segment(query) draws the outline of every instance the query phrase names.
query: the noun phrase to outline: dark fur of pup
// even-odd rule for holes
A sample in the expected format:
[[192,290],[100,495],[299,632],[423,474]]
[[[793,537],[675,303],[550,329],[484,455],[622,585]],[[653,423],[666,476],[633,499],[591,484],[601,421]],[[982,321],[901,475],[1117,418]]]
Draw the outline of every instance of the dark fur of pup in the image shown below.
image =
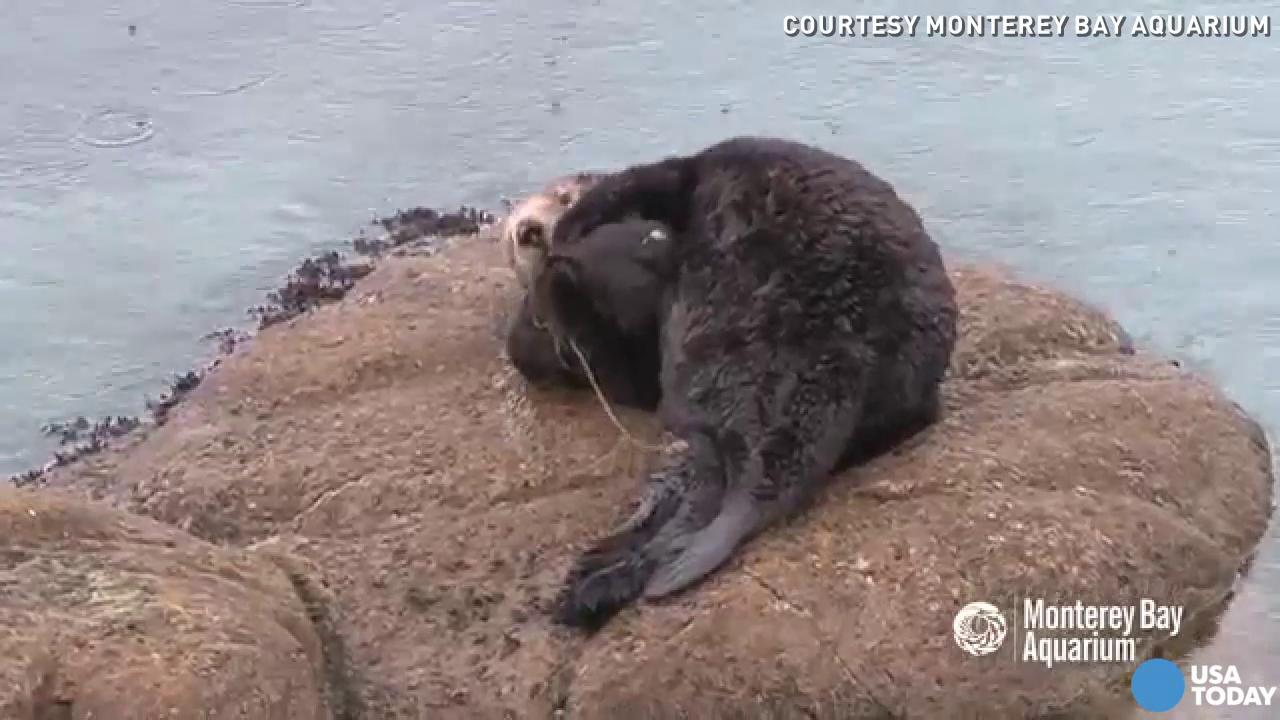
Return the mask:
[[[577,560],[557,601],[556,619],[568,625],[596,627],[641,595],[655,599],[678,592],[714,572],[749,538],[801,508],[821,483],[849,462],[884,451],[933,422],[939,413],[938,391],[955,343],[957,315],[954,293],[939,252],[916,213],[884,182],[853,161],[805,144],[771,138],[741,137],[719,143],[695,154],[629,168],[599,181],[557,222],[550,245],[568,256],[577,245],[591,245],[597,228],[631,217],[661,222],[672,230],[672,280],[660,334],[662,415],[688,448],[667,468],[651,477],[632,517]],[[621,319],[585,310],[564,328],[581,344],[608,346]],[[577,277],[577,294],[547,294],[554,307],[596,307],[610,292]]]
[[587,388],[589,384],[578,357],[567,341],[572,337],[588,360],[592,374],[609,403],[648,410],[657,408],[660,398],[660,350],[659,335],[664,294],[671,285],[671,238],[668,229],[660,223],[636,220],[604,225],[563,252],[553,249],[538,272],[508,333],[507,352],[518,371],[532,383]]

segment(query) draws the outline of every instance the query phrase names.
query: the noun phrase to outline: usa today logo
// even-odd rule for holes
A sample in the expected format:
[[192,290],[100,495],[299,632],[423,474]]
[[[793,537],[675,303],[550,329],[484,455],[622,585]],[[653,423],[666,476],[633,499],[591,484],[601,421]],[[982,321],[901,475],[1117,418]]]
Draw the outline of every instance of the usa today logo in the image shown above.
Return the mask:
[[[1249,706],[1270,706],[1276,694],[1277,686],[1244,686],[1236,665],[1190,665],[1191,696],[1196,706],[1224,707]],[[1137,666],[1131,681],[1131,690],[1137,705],[1150,712],[1166,712],[1177,706],[1186,696],[1188,684],[1180,668],[1174,663],[1165,659],[1150,659]]]

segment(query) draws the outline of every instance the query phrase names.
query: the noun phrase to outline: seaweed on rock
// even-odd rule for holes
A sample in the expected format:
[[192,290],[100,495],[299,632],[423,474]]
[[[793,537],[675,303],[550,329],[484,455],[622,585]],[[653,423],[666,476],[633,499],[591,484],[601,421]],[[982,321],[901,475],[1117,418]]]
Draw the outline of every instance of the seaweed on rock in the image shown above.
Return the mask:
[[142,423],[136,416],[107,416],[93,423],[84,416],[79,416],[73,420],[49,423],[42,428],[44,435],[58,438],[59,450],[54,451],[52,459],[42,466],[11,477],[12,482],[19,487],[38,485],[49,470],[69,464],[81,458],[98,452],[106,448],[109,440],[127,435]]
[[167,421],[170,411],[185,399],[203,380],[204,372],[189,371],[184,374],[176,375],[170,382],[170,389],[157,400],[146,399],[146,407],[150,412],[156,425],[162,425]]
[[249,312],[258,319],[260,330],[301,315],[316,307],[342,299],[358,280],[372,270],[372,265],[347,263],[338,251],[332,251],[316,257],[306,259],[288,278],[282,287],[269,293],[266,304],[251,308]]
[[360,255],[377,256],[403,246],[420,244],[425,240],[475,234],[484,227],[495,222],[495,217],[489,212],[464,206],[453,212],[441,212],[430,208],[420,207],[398,211],[394,216],[374,219],[370,225],[383,228],[384,234],[372,239],[362,234],[352,241],[354,251]]
[[[332,251],[304,260],[288,277],[282,287],[268,294],[266,303],[250,309],[249,313],[258,319],[259,330],[290,320],[313,309],[343,299],[359,279],[373,270],[373,264],[368,261],[350,261],[339,251]],[[362,232],[350,241],[355,254],[375,258],[394,250],[428,245],[428,241],[477,233],[486,225],[494,222],[494,216],[488,212],[464,206],[453,212],[443,212],[424,207],[402,210],[390,217],[372,220],[371,226],[383,228],[380,235],[371,238]]]

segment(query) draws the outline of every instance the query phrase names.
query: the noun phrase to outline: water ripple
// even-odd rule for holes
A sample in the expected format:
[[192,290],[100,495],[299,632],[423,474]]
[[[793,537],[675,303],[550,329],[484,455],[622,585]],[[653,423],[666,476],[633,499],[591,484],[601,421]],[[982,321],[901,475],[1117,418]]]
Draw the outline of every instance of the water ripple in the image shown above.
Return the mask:
[[212,97],[232,95],[243,91],[261,86],[277,75],[276,71],[272,70],[259,77],[255,78],[249,80],[228,88],[212,90],[179,91],[178,95],[185,97]]
[[312,0],[226,0],[227,4],[235,7],[254,8],[299,8],[311,5]]
[[68,152],[68,147],[77,138],[83,115],[72,108],[59,104],[24,103],[16,108],[12,121],[17,131],[0,143],[0,182],[8,189],[25,189],[62,185],[75,177],[88,166],[88,162],[77,154]]
[[71,159],[31,161],[16,161],[0,153],[0,182],[8,189],[37,189],[63,185],[74,180],[75,176],[90,166],[87,160]]
[[139,108],[120,107],[103,109],[85,116],[77,136],[80,141],[89,146],[103,148],[117,148],[130,146],[145,142],[154,136],[155,128],[149,115],[146,111]]
[[385,9],[375,18],[362,21],[350,21],[333,23],[327,22],[317,22],[317,28],[326,33],[354,33],[378,29],[386,24],[400,22],[404,10],[396,9]]

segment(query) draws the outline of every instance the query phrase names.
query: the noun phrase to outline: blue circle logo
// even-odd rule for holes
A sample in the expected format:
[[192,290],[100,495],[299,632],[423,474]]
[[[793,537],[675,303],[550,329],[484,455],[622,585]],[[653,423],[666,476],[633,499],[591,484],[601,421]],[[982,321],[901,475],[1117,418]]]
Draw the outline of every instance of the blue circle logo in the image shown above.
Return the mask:
[[1131,682],[1132,693],[1138,705],[1149,712],[1165,712],[1174,708],[1183,697],[1185,690],[1185,680],[1182,673],[1176,664],[1166,659],[1149,659],[1140,664],[1134,673]]

